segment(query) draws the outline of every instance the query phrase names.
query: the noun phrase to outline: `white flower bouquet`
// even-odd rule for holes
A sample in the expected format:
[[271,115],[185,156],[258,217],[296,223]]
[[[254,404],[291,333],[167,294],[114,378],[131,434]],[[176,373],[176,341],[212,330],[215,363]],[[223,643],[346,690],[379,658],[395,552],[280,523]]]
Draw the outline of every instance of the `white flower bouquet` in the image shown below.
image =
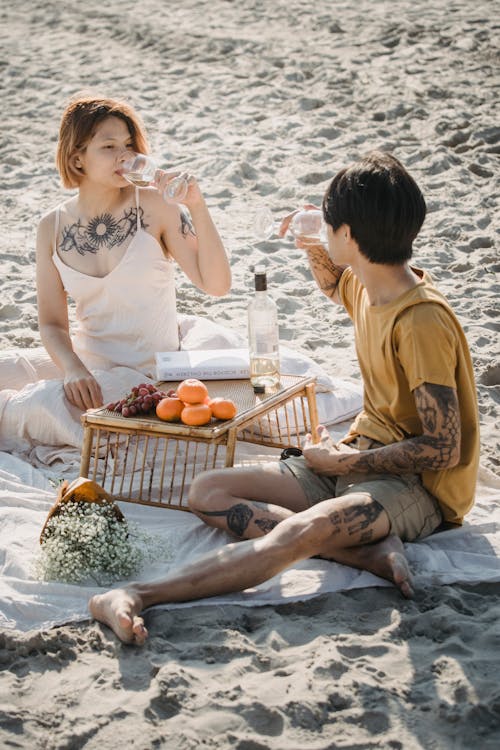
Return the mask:
[[[64,482],[60,487],[57,499],[50,510],[40,536],[40,551],[35,561],[34,574],[40,580],[57,580],[69,583],[80,583],[91,579],[99,585],[107,585],[113,581],[129,577],[140,569],[146,558],[151,559],[151,549],[159,553],[162,547],[160,540],[154,540],[148,535],[130,526],[111,496],[97,484],[81,477],[70,484]],[[160,544],[151,544],[152,540]]]

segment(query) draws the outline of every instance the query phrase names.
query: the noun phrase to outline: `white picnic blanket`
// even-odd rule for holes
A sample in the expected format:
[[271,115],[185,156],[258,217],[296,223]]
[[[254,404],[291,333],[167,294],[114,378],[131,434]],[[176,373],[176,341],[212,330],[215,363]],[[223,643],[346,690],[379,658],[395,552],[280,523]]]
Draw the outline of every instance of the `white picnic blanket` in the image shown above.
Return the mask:
[[[55,497],[55,490],[48,477],[51,468],[36,469],[29,463],[10,454],[0,452],[0,557],[2,574],[0,580],[0,627],[25,631],[88,619],[87,603],[90,596],[101,590],[97,587],[40,582],[33,578],[32,565],[38,546],[39,535],[49,509]],[[418,584],[500,582],[500,478],[482,468],[475,505],[462,528],[436,534],[421,542],[406,545],[406,550]],[[301,562],[254,589],[200,601],[196,604],[239,604],[245,606],[273,605],[309,599],[329,592],[372,586],[388,586],[387,582],[371,574],[317,559]],[[145,580],[161,577],[170,569],[218,548],[231,540],[224,532],[208,528],[198,518],[186,512],[152,508],[122,502],[121,507],[128,520],[137,522],[141,527],[162,539],[171,551],[171,557],[151,564],[136,578]],[[262,458],[261,449],[241,444],[238,449],[237,462]],[[167,608],[192,606],[191,604],[161,605]]]
[[[22,441],[18,454],[0,452],[0,627],[29,631],[87,619],[88,597],[101,590],[97,587],[41,582],[33,577],[32,569],[41,529],[56,494],[55,483],[62,478],[75,479],[79,473],[81,433],[78,419],[60,407],[61,398],[55,393],[53,401],[44,387],[35,385],[36,397],[30,397],[30,409],[26,410],[22,394],[0,392],[0,419],[8,417],[1,395],[9,404],[8,413],[19,429],[23,419],[38,423],[41,438],[51,434],[68,435],[67,444],[46,445],[47,440]],[[418,581],[437,583],[500,581],[500,479],[482,470],[475,507],[463,528],[434,535],[424,542],[407,545],[407,552]],[[247,606],[284,603],[311,598],[329,592],[371,586],[385,586],[389,583],[370,574],[337,564],[314,559],[302,562],[252,590],[210,599],[198,603],[235,603]],[[224,532],[208,528],[196,517],[186,512],[122,503],[121,507],[128,520],[161,539],[162,545],[171,550],[171,556],[152,563],[136,578],[149,579],[161,577],[169,570],[232,541]],[[327,425],[336,440],[345,434],[351,417],[359,411],[362,402],[360,382],[331,377],[311,359],[284,347],[281,352],[281,372],[316,377],[319,422]],[[123,389],[130,378],[135,385],[140,374],[123,367],[105,373],[110,399]],[[213,327],[194,326],[186,343],[192,348],[220,347],[220,340],[213,336]],[[235,462],[247,462],[277,456],[279,452],[239,442]],[[167,607],[192,606],[181,604]],[[199,333],[205,329],[205,338]]]

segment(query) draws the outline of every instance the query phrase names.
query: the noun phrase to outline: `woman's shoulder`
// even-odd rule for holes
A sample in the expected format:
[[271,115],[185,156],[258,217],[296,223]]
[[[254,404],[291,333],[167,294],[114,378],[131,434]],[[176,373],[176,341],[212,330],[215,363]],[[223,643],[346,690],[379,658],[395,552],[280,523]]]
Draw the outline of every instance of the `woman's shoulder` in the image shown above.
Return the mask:
[[44,213],[40,218],[37,229],[37,253],[41,253],[50,255],[53,251],[55,244],[55,236],[61,221],[59,214],[67,210],[67,205],[73,200],[71,199],[62,202]]
[[58,208],[53,208],[45,213],[38,222],[37,233],[38,240],[48,242],[55,233],[56,219]]
[[149,186],[147,187],[139,188],[139,204],[142,206],[147,208],[152,211],[159,212],[164,215],[167,214],[177,215],[179,212],[179,204],[165,201],[159,191],[155,187]]
[[61,202],[55,206],[45,212],[41,217],[38,225],[40,230],[45,230],[50,229],[55,227],[55,223],[60,213],[65,212],[74,199],[71,198]]
[[149,225],[151,233],[160,235],[171,231],[179,225],[181,208],[179,204],[165,201],[156,188],[152,187],[139,188],[139,206],[143,213],[144,222]]

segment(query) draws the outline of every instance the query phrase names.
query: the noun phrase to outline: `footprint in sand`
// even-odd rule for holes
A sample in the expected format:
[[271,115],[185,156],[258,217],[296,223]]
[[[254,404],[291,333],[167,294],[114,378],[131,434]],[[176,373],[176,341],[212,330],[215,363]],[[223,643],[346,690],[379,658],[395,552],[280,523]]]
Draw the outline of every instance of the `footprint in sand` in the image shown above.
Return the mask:
[[489,178],[493,177],[494,173],[490,170],[474,162],[468,165],[468,170],[477,176],[483,178]]
[[472,239],[469,244],[470,248],[473,249],[488,248],[493,247],[494,244],[492,239],[487,236],[480,236]]
[[1,306],[0,307],[0,320],[5,321],[20,318],[21,312],[17,306],[12,304],[6,304]]
[[500,365],[495,365],[487,368],[479,377],[479,381],[482,385],[489,386],[495,386],[500,385]]

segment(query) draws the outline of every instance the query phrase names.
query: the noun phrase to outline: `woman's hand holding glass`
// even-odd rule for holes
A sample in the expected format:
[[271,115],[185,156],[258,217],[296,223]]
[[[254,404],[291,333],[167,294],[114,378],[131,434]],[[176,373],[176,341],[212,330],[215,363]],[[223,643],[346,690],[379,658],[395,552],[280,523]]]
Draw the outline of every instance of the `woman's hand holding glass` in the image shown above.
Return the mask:
[[186,172],[166,171],[159,168],[156,163],[150,156],[133,152],[129,153],[120,166],[120,174],[132,184],[142,187],[150,185],[156,186],[166,201],[183,202],[188,195],[190,184],[195,179]]
[[155,174],[154,185],[167,202],[183,203],[187,206],[194,205],[198,200],[202,200],[202,195],[195,177],[187,172],[174,172],[157,169]]

